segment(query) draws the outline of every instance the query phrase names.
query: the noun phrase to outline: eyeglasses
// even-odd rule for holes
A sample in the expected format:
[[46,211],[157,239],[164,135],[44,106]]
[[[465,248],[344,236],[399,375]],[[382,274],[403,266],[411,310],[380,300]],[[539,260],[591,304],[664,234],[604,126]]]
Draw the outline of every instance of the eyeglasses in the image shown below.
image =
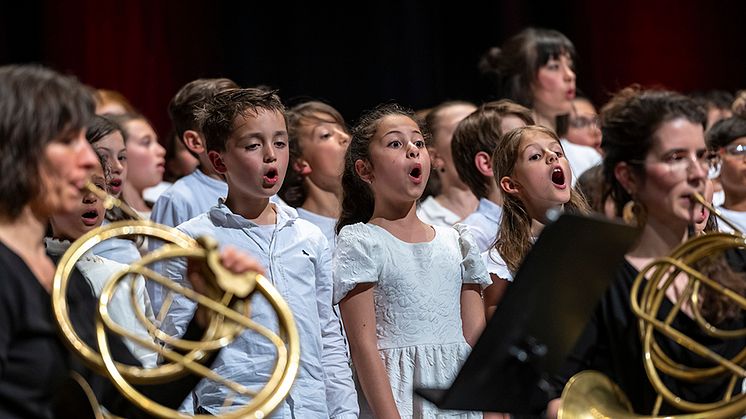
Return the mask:
[[685,179],[690,169],[696,165],[707,173],[708,179],[714,179],[719,176],[722,161],[719,155],[713,152],[706,152],[695,159],[690,156],[685,157],[681,156],[674,156],[667,160],[652,162],[637,160],[631,160],[629,163],[640,165],[651,164],[658,164],[665,165],[669,171],[669,175],[679,178]]
[[574,117],[570,117],[568,122],[571,127],[577,129],[582,129],[588,127],[600,127],[600,119],[597,115],[591,116],[578,115]]
[[742,157],[746,155],[746,145],[742,144],[736,144],[732,145],[726,146],[722,148],[723,152],[731,156],[737,156]]

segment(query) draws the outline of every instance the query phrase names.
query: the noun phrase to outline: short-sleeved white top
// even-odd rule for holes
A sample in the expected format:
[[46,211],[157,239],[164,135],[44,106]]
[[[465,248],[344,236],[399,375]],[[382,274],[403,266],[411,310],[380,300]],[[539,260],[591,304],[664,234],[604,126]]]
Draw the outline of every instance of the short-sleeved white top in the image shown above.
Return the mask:
[[[471,349],[463,337],[460,306],[461,288],[463,284],[474,283],[484,286],[491,284],[477,247],[465,226],[458,224],[453,228],[434,226],[436,234],[432,241],[420,243],[409,243],[400,240],[381,227],[371,224],[359,223],[343,227],[338,237],[334,260],[334,303],[338,302],[359,283],[376,283],[374,294],[378,348],[388,374],[397,406],[402,417],[451,417],[482,417],[478,412],[446,412],[437,410],[434,406],[413,395],[413,387],[421,386],[446,388],[450,385]],[[361,400],[361,417],[370,417],[370,411],[365,401]]]
[[488,273],[496,275],[499,278],[512,282],[513,280],[513,276],[506,263],[496,249],[493,247],[482,253],[482,258]]

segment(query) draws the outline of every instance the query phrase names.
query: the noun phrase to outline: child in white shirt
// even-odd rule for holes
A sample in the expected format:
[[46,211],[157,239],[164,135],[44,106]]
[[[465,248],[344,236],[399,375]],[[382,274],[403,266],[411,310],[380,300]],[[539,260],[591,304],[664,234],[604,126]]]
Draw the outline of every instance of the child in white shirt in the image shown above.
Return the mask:
[[[274,412],[273,417],[331,418],[357,418],[358,410],[354,385],[337,319],[332,310],[331,256],[327,240],[318,228],[299,218],[292,208],[271,203],[269,198],[281,188],[289,160],[288,139],[283,106],[275,93],[261,89],[233,89],[216,94],[207,105],[203,127],[209,159],[214,169],[225,177],[228,187],[227,198],[209,211],[177,227],[190,236],[209,235],[216,238],[221,245],[231,244],[252,254],[267,266],[267,276],[292,309],[302,346],[299,373],[287,398]],[[276,356],[273,344],[254,331],[247,330],[220,353],[213,366],[214,371],[247,387],[256,388],[265,384],[272,370]],[[204,379],[194,392],[195,411],[216,414],[224,412],[223,406],[233,394],[225,386]],[[254,321],[278,333],[277,318],[268,301],[258,295],[251,298],[251,316]],[[179,334],[194,307],[190,300],[176,299],[163,327]],[[167,275],[186,284],[186,267],[176,261],[167,265]],[[236,397],[230,404],[234,406],[248,403],[247,397]]]

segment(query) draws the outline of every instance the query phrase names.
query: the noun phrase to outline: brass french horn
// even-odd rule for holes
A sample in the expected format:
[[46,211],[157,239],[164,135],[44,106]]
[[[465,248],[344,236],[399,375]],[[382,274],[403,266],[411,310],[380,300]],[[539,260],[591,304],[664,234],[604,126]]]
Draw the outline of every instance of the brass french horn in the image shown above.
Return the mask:
[[[639,329],[643,350],[644,368],[653,387],[658,394],[654,409],[650,417],[633,414],[628,400],[620,388],[606,376],[596,371],[584,371],[572,377],[563,390],[558,418],[597,418],[601,417],[622,418],[657,417],[663,401],[685,413],[674,417],[681,419],[708,418],[730,418],[743,416],[746,411],[746,394],[740,392],[736,395],[732,395],[738,379],[746,377],[746,347],[731,359],[727,359],[672,327],[671,323],[684,304],[691,308],[694,320],[707,335],[723,339],[736,339],[746,337],[746,329],[722,330],[709,323],[700,312],[698,300],[701,287],[707,287],[732,299],[742,309],[746,309],[746,298],[727,288],[693,268],[699,261],[732,248],[746,248],[746,236],[700,195],[695,193],[694,199],[735,230],[734,234],[722,233],[711,233],[698,236],[684,242],[668,256],[655,260],[640,271],[633,284],[631,291],[631,307],[639,322]],[[688,400],[672,392],[661,380],[659,371],[676,379],[691,382],[701,382],[729,375],[727,390],[720,401],[709,403],[700,403]],[[680,365],[671,360],[656,342],[654,333],[666,336],[691,351],[711,361],[714,366],[703,368]],[[668,289],[681,274],[687,278],[682,294],[669,314],[663,320],[657,314]]]
[[[298,371],[300,352],[298,332],[290,308],[267,278],[255,273],[237,275],[230,273],[218,262],[217,242],[208,238],[194,239],[175,229],[146,220],[117,221],[97,228],[82,236],[71,245],[59,262],[53,281],[52,298],[53,313],[62,335],[70,348],[79,355],[90,368],[109,378],[125,397],[138,407],[151,415],[164,418],[186,417],[190,416],[157,403],[141,394],[133,385],[140,384],[165,384],[186,374],[194,374],[219,383],[230,389],[237,395],[249,398],[248,404],[224,414],[223,418],[262,418],[268,416],[286,397]],[[164,246],[148,254],[108,280],[99,297],[95,322],[97,349],[87,345],[76,332],[71,322],[66,296],[71,274],[77,261],[94,246],[108,238],[141,236],[164,241]],[[148,329],[151,339],[136,335],[118,325],[109,315],[109,304],[121,281],[133,281],[138,274],[159,284],[174,293],[180,294],[209,310],[209,323],[200,341],[191,341],[172,337],[160,330],[135,303],[135,287],[131,286],[134,310],[137,318]],[[266,384],[258,392],[220,376],[200,363],[210,353],[228,345],[241,333],[249,328],[274,344],[277,355],[273,371]],[[151,264],[172,258],[188,258],[203,262],[203,275],[207,280],[208,295],[203,295],[166,278],[149,268]],[[152,369],[121,364],[113,359],[107,337],[107,330],[159,354],[163,362]],[[272,306],[278,316],[279,332],[275,332],[251,320],[249,298],[253,293],[260,293]],[[116,206],[138,218],[134,212],[124,204],[90,183],[87,188],[103,199],[106,209]]]

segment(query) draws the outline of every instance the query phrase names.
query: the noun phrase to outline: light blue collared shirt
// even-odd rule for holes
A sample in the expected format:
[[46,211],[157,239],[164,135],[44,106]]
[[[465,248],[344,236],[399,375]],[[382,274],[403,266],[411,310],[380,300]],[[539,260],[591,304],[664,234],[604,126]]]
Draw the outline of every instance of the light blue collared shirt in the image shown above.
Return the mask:
[[485,198],[480,198],[477,210],[464,219],[461,223],[469,226],[472,236],[476,242],[480,252],[488,250],[495,240],[500,226],[502,215],[502,207],[499,205]]
[[190,174],[179,179],[169,188],[161,194],[153,207],[150,219],[155,222],[169,226],[174,227],[207,211],[218,202],[218,198],[226,198],[228,191],[228,186],[224,181],[212,178],[204,174],[201,170],[197,169]]
[[[331,253],[325,235],[314,225],[299,218],[295,209],[281,205],[275,205],[278,220],[274,226],[260,226],[234,213],[221,202],[209,211],[179,226],[178,229],[193,237],[208,235],[216,239],[221,246],[230,245],[248,252],[267,268],[267,277],[290,306],[300,335],[301,356],[299,372],[288,396],[270,417],[277,418],[356,418],[359,412],[353,379],[338,320],[332,309]],[[276,352],[273,344],[254,331],[246,331],[220,352],[212,367],[215,372],[248,387],[256,389],[264,385],[274,366]],[[195,304],[182,296],[175,299],[163,326],[164,331],[181,336],[192,316]],[[229,393],[224,386],[204,379],[195,390],[196,404],[216,415]],[[277,316],[268,301],[260,295],[254,295],[251,300],[251,319],[277,333],[278,329]],[[186,285],[184,260],[174,259],[166,267],[166,276]],[[245,399],[236,398],[236,404],[247,403]]]

